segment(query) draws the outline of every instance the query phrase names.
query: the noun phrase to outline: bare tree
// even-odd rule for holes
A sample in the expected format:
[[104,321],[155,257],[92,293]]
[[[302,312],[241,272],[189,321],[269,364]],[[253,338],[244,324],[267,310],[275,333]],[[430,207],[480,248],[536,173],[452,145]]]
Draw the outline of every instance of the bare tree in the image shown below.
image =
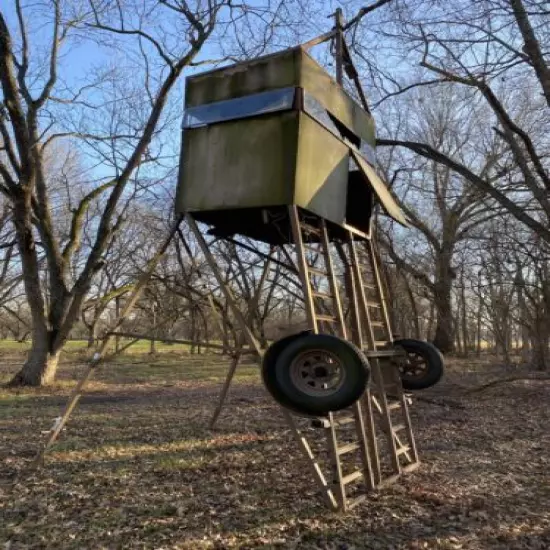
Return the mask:
[[465,2],[435,5],[431,2],[410,2],[411,9],[403,12],[398,36],[394,30],[392,36],[408,47],[408,59],[415,55],[424,72],[415,74],[413,81],[397,82],[393,95],[404,93],[417,86],[460,86],[472,91],[474,100],[479,97],[483,100],[490,117],[487,124],[506,153],[491,161],[491,167],[472,167],[455,156],[440,150],[432,144],[414,139],[379,139],[379,145],[404,147],[423,157],[443,165],[470,182],[496,201],[543,240],[550,244],[550,200],[550,177],[546,163],[550,99],[550,70],[545,52],[550,44],[550,23],[540,2],[526,2],[522,0],[484,0],[479,2]]
[[[458,273],[453,262],[459,247],[476,232],[481,224],[495,216],[495,212],[478,187],[449,168],[431,160],[426,161],[399,151],[392,151],[384,159],[388,176],[398,196],[402,208],[416,231],[412,234],[392,231],[388,231],[383,239],[386,250],[396,267],[412,276],[429,292],[435,308],[436,316],[434,343],[442,352],[453,351],[455,343],[455,320],[453,310],[452,289]],[[409,101],[410,116],[404,132],[417,140],[421,140],[441,152],[462,160],[465,164],[480,166],[482,172],[488,170],[492,158],[496,157],[495,144],[489,143],[491,149],[479,152],[467,145],[479,131],[479,112],[469,106],[469,98],[450,89],[443,89],[415,95],[414,101]]]
[[[41,385],[54,380],[60,352],[78,318],[97,273],[101,270],[109,244],[121,227],[130,195],[140,190],[135,173],[145,171],[148,163],[162,160],[164,143],[159,134],[170,120],[170,95],[185,69],[193,65],[204,44],[214,33],[220,20],[224,21],[222,33],[228,33],[258,16],[255,25],[270,25],[276,28],[277,6],[241,4],[235,7],[229,0],[214,0],[205,5],[201,2],[137,1],[123,6],[115,0],[79,2],[49,1],[38,6],[16,0],[13,13],[0,7],[0,142],[3,155],[0,159],[0,190],[10,203],[17,245],[23,270],[24,286],[32,318],[32,346],[26,362],[11,384]],[[111,174],[99,181],[74,205],[65,239],[54,212],[46,159],[51,144],[58,139],[81,140]],[[79,88],[68,88],[63,77],[64,52],[77,42],[90,39],[114,52],[125,52],[126,74],[107,67]],[[86,248],[83,244],[82,235],[90,206],[101,203],[100,215],[93,221],[94,237]],[[47,283],[41,279],[40,261],[43,253],[47,271]],[[33,23],[40,19],[41,33],[34,32],[35,24],[28,24],[32,12]],[[48,41],[40,43],[44,33],[49,34]]]

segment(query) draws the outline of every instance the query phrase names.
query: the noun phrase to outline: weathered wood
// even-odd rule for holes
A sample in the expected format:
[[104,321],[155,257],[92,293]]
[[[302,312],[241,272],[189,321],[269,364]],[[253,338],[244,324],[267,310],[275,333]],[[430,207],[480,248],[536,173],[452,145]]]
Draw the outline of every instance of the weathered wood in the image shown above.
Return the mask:
[[312,292],[311,291],[310,277],[304,251],[304,247],[300,225],[298,208],[294,205],[288,207],[294,243],[296,248],[296,252],[299,272],[302,283],[307,320],[309,325],[315,334],[318,332],[318,326]]
[[306,42],[301,44],[299,47],[306,51],[316,46],[334,38],[336,32],[335,30],[325,33]]
[[260,357],[263,355],[261,347],[252,332],[244,315],[240,309],[230,289],[226,284],[222,277],[218,268],[217,263],[197,225],[191,214],[187,213],[185,218],[189,225],[209,266],[211,269],[232,311],[240,326],[251,349]]
[[322,493],[330,508],[337,511],[339,504],[316,459],[312,451],[308,441],[296,424],[290,413],[285,409],[281,407],[282,412],[290,428],[293,436],[305,458],[312,472],[315,481]]
[[321,241],[325,264],[328,273],[328,277],[333,303],[333,307],[335,311],[339,326],[340,337],[347,340],[347,332],[341,302],[339,286],[335,274],[331,254],[327,228],[325,220],[321,220]]
[[333,413],[329,413],[328,418],[329,421],[328,426],[325,431],[331,464],[333,477],[332,482],[333,492],[336,492],[337,498],[339,502],[339,509],[346,512],[347,506],[346,489],[345,485],[341,459],[338,451],[339,445],[336,432],[336,427],[334,421],[334,417]]

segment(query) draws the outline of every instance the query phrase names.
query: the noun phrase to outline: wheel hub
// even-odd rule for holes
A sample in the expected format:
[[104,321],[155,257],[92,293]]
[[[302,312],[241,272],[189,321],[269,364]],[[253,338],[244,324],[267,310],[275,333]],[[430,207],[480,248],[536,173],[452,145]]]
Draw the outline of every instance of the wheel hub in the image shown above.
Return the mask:
[[411,352],[409,352],[406,357],[406,358],[400,365],[400,373],[408,378],[418,378],[424,376],[428,367],[427,362],[425,358],[419,354]]
[[290,372],[291,378],[295,386],[303,392],[309,395],[316,396],[328,396],[339,390],[343,384],[345,379],[345,370],[339,358],[335,355],[325,350],[309,350],[297,356],[292,362],[290,366]]

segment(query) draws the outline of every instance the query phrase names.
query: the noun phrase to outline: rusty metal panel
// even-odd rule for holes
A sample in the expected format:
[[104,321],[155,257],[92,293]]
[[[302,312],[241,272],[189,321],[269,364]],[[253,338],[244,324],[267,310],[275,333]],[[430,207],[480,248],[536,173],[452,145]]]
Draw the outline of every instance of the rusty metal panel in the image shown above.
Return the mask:
[[341,123],[371,146],[375,146],[375,127],[373,118],[357,104],[315,60],[300,46],[285,51],[247,61],[191,77],[186,80],[186,97],[185,104],[188,108],[287,87],[300,87],[310,94]]
[[352,157],[368,182],[377,196],[385,212],[396,221],[407,227],[409,226],[409,222],[387,187],[376,173],[374,169],[355,151],[351,150]]
[[349,151],[348,147],[306,114],[301,113],[300,116],[294,204],[307,209],[339,225],[345,222],[345,218],[348,172],[349,166]]
[[254,118],[232,121],[194,129],[185,130],[183,134],[182,155],[176,204],[176,211],[213,210],[291,204],[296,167],[298,128],[298,112],[291,111]]
[[190,107],[258,93],[279,88],[292,87],[298,86],[298,49],[294,48],[285,51],[232,65],[187,78],[186,83],[185,106]]
[[375,127],[373,118],[343,90],[339,84],[311,57],[304,51],[300,49],[299,86],[301,87],[323,105],[334,117],[371,146],[375,146]]

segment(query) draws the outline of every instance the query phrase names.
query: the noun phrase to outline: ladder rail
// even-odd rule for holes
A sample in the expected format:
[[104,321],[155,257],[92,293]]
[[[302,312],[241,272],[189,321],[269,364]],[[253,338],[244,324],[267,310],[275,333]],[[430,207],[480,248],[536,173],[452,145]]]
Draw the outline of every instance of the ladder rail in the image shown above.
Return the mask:
[[321,219],[321,237],[322,247],[328,274],[329,274],[329,283],[334,300],[334,305],[336,309],[336,316],[338,320],[340,332],[340,336],[344,339],[347,339],[347,333],[338,286],[334,271],[334,267],[330,252],[330,245],[328,236],[328,232],[325,219]]
[[298,207],[295,205],[288,206],[294,242],[296,249],[298,268],[302,282],[307,320],[314,333],[318,333],[318,325],[315,313],[315,306],[312,294],[310,281],[303,243],[302,234],[300,227]]
[[[356,432],[359,443],[364,475],[364,481],[367,490],[373,490],[376,486],[380,476],[380,468],[374,428],[374,420],[370,403],[370,389],[366,388],[366,393],[368,397],[365,401],[367,410],[363,413],[360,399],[353,408]],[[363,350],[363,327],[358,303],[356,275],[351,267],[344,248],[341,243],[336,243],[336,248],[345,266],[345,276],[350,278],[347,281],[348,297],[351,310],[352,327],[351,331],[355,344]]]
[[[408,444],[410,448],[410,452],[404,454],[409,462],[414,463],[419,462],[418,453],[412,427],[407,401],[403,391],[401,382],[397,368],[392,366],[391,370],[391,376],[396,387],[398,400],[401,406]],[[393,337],[390,318],[388,311],[387,300],[383,288],[383,283],[378,264],[378,260],[373,240],[372,239],[367,242],[367,252],[370,258],[375,282],[377,296],[380,302],[384,326],[388,342],[393,342]],[[401,440],[397,434],[393,432],[395,438],[399,447],[403,447]]]
[[325,430],[326,432],[327,441],[332,467],[332,482],[333,492],[336,492],[341,511],[346,511],[347,505],[346,489],[345,486],[342,468],[342,462],[339,450],[333,413],[329,413],[329,427]]
[[[367,490],[374,490],[376,486],[375,478],[375,474],[372,463],[371,450],[369,444],[369,438],[367,435],[363,413],[361,405],[361,399],[354,406],[355,426],[359,442],[359,446],[363,467],[365,485]],[[372,437],[374,432],[368,434]]]
[[372,239],[367,241],[367,253],[369,257],[375,282],[375,291],[380,304],[387,339],[388,343],[393,341],[393,337],[386,298],[382,285],[382,281],[379,268],[375,249],[374,248],[374,243]]

